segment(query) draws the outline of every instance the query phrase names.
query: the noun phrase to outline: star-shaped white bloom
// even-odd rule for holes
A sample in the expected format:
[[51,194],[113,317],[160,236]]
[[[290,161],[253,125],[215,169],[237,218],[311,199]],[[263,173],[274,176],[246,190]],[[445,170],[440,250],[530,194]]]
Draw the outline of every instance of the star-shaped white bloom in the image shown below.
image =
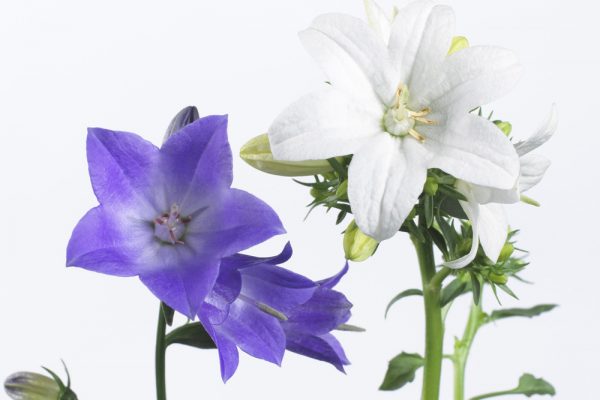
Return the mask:
[[520,67],[515,55],[510,51],[495,47],[472,47],[447,56],[454,30],[454,14],[451,8],[426,1],[419,1],[399,10],[389,28],[389,39],[386,45],[384,22],[381,33],[362,20],[342,14],[327,14],[316,18],[311,27],[300,33],[302,42],[324,71],[329,84],[291,104],[274,122],[269,130],[269,138],[275,159],[294,161],[320,159],[353,154],[349,170],[348,195],[356,221],[363,232],[379,241],[389,238],[397,232],[422,192],[428,169],[437,167],[458,178],[474,184],[502,189],[513,188],[519,172],[518,156],[509,141],[492,122],[469,113],[473,108],[488,103],[509,91],[520,76]]
[[446,263],[445,265],[452,268],[461,268],[474,261],[480,243],[486,255],[492,262],[496,262],[506,241],[508,233],[508,222],[502,204],[509,204],[519,202],[521,194],[539,183],[550,165],[550,161],[543,156],[530,153],[550,139],[556,131],[558,123],[558,114],[554,105],[549,117],[538,131],[528,139],[518,142],[514,146],[519,156],[520,164],[520,172],[518,181],[514,188],[509,190],[503,190],[476,185],[461,181],[457,183],[457,188],[468,200],[459,202],[471,222],[473,230],[473,238],[471,250],[468,254],[458,259]]

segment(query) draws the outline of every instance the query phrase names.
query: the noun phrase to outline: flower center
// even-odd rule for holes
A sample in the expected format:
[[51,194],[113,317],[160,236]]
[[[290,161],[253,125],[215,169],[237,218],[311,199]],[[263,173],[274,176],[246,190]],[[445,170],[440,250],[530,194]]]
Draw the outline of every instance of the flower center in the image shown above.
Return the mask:
[[420,111],[413,111],[408,108],[409,91],[406,85],[401,84],[398,88],[395,101],[393,106],[387,109],[383,118],[383,123],[385,131],[391,135],[397,137],[411,136],[423,144],[425,137],[416,130],[417,124],[434,125],[436,122],[425,118],[431,111],[427,108]]
[[191,221],[191,217],[184,217],[180,215],[179,205],[173,204],[169,212],[161,215],[154,220],[154,232],[156,237],[163,242],[174,245],[177,244],[183,244],[185,243],[181,240],[185,234],[186,230],[186,225]]

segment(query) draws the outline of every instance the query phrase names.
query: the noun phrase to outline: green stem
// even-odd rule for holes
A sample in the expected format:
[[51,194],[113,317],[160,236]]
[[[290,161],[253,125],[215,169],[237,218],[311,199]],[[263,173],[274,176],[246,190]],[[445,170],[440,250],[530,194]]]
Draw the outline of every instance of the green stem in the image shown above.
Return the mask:
[[470,350],[476,334],[483,322],[485,315],[481,308],[481,304],[472,304],[467,323],[463,336],[460,340],[456,340],[455,345],[455,352],[453,357],[454,373],[454,400],[465,400],[465,370]]
[[165,360],[166,352],[166,346],[165,342],[166,332],[166,321],[162,305],[159,308],[159,313],[156,338],[155,357],[156,388],[157,400],[167,400],[166,391],[166,380],[165,376],[166,366]]
[[436,272],[432,241],[427,237],[424,242],[415,237],[411,237],[417,253],[420,267],[422,281],[425,313],[425,335],[426,335],[423,379],[422,396],[422,400],[439,400],[442,361],[443,357],[443,341],[444,329],[440,304],[441,283],[443,279],[440,275],[436,275]]
[[489,398],[502,396],[507,395],[515,394],[516,393],[512,390],[508,390],[510,391],[501,391],[490,393],[485,394],[474,397],[473,397],[469,400],[480,400]]

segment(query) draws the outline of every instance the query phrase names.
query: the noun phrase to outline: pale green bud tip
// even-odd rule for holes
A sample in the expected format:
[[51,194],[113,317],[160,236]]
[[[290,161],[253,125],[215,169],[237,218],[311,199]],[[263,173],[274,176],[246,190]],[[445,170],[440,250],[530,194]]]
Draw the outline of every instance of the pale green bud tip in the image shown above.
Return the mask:
[[500,253],[498,260],[499,262],[503,262],[509,259],[512,254],[513,254],[514,250],[514,246],[510,243],[506,243],[503,247]]
[[489,278],[494,283],[502,285],[507,283],[508,282],[508,278],[506,275],[502,274],[490,273]]
[[324,174],[333,170],[330,164],[325,160],[291,161],[282,161],[274,159],[271,151],[269,140],[267,134],[262,134],[252,139],[242,146],[240,152],[240,156],[246,163],[259,170],[270,174],[289,177],[306,176]]
[[470,46],[469,42],[467,38],[462,36],[455,36],[457,37],[453,37],[451,45],[449,50],[448,55],[450,55],[456,52],[467,48]]
[[367,259],[372,255],[373,255],[379,244],[376,240],[368,236],[361,231],[354,220],[353,220],[346,229],[343,240],[344,250],[346,259],[357,262],[363,261]]
[[510,135],[512,131],[512,124],[506,121],[502,121],[499,120],[495,121],[494,122],[494,123],[507,137],[510,136]]
[[61,393],[61,389],[56,381],[41,374],[29,372],[18,372],[9,376],[4,383],[5,391],[11,399],[18,400],[58,400]]
[[436,178],[432,177],[428,177],[425,184],[424,189],[425,193],[431,197],[435,196],[438,190],[439,186],[438,182],[437,182]]
[[520,199],[523,203],[525,203],[536,207],[540,207],[540,203],[533,199],[527,196],[521,194]]

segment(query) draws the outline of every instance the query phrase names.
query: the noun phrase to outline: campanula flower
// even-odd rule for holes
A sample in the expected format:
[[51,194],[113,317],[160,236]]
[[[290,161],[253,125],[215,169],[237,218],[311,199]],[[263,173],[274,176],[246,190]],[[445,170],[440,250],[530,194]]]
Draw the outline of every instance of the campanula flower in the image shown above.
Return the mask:
[[347,264],[340,273],[329,279],[317,282],[278,266],[290,258],[293,251],[288,243],[280,255],[274,257],[260,258],[239,254],[223,259],[219,276],[213,289],[200,309],[198,316],[202,324],[218,347],[223,381],[228,380],[236,370],[239,361],[238,348],[254,357],[280,365],[286,349],[299,354],[330,363],[340,370],[349,363],[340,344],[330,331],[344,325],[350,317],[351,305],[343,294],[332,289],[347,271]]
[[[399,10],[395,16],[388,18],[377,9],[371,9],[371,25],[362,20],[342,14],[328,14],[317,17],[308,29],[300,33],[303,44],[325,73],[328,84],[292,104],[276,118],[269,130],[271,148],[275,159],[291,161],[316,160],[354,154],[349,169],[348,195],[357,224],[364,233],[378,241],[389,238],[397,232],[422,192],[428,169],[438,168],[460,179],[474,184],[502,189],[512,189],[519,174],[519,163],[517,153],[509,141],[493,123],[469,112],[475,107],[486,104],[508,92],[517,81],[521,69],[515,53],[498,47],[477,46],[464,49],[448,55],[454,32],[454,14],[452,8],[427,1],[419,1]],[[385,23],[390,22],[389,37]]]
[[[158,298],[177,311],[193,319],[208,293],[212,290],[219,273],[222,259],[242,251],[284,231],[278,216],[268,205],[247,192],[231,188],[232,178],[232,157],[227,135],[227,116],[207,116],[186,126],[180,121],[169,127],[166,140],[160,148],[132,133],[114,131],[98,128],[89,128],[87,139],[87,154],[91,184],[100,205],[88,211],[75,228],[67,248],[67,265],[107,274],[125,277],[137,276]],[[182,120],[197,118],[197,114],[181,112],[178,118]]]
[[488,258],[493,262],[497,261],[505,244],[508,233],[508,221],[502,204],[512,204],[520,201],[522,193],[530,189],[539,183],[550,165],[550,161],[545,157],[531,152],[550,140],[556,131],[558,124],[558,114],[555,106],[553,106],[549,117],[536,133],[527,139],[517,142],[514,146],[519,156],[520,166],[519,178],[512,189],[505,190],[470,184],[463,181],[457,182],[457,189],[466,197],[467,201],[460,201],[461,206],[471,222],[473,229],[473,237],[471,251],[461,258],[445,263],[446,266],[453,268],[462,268],[475,259],[479,244]]

